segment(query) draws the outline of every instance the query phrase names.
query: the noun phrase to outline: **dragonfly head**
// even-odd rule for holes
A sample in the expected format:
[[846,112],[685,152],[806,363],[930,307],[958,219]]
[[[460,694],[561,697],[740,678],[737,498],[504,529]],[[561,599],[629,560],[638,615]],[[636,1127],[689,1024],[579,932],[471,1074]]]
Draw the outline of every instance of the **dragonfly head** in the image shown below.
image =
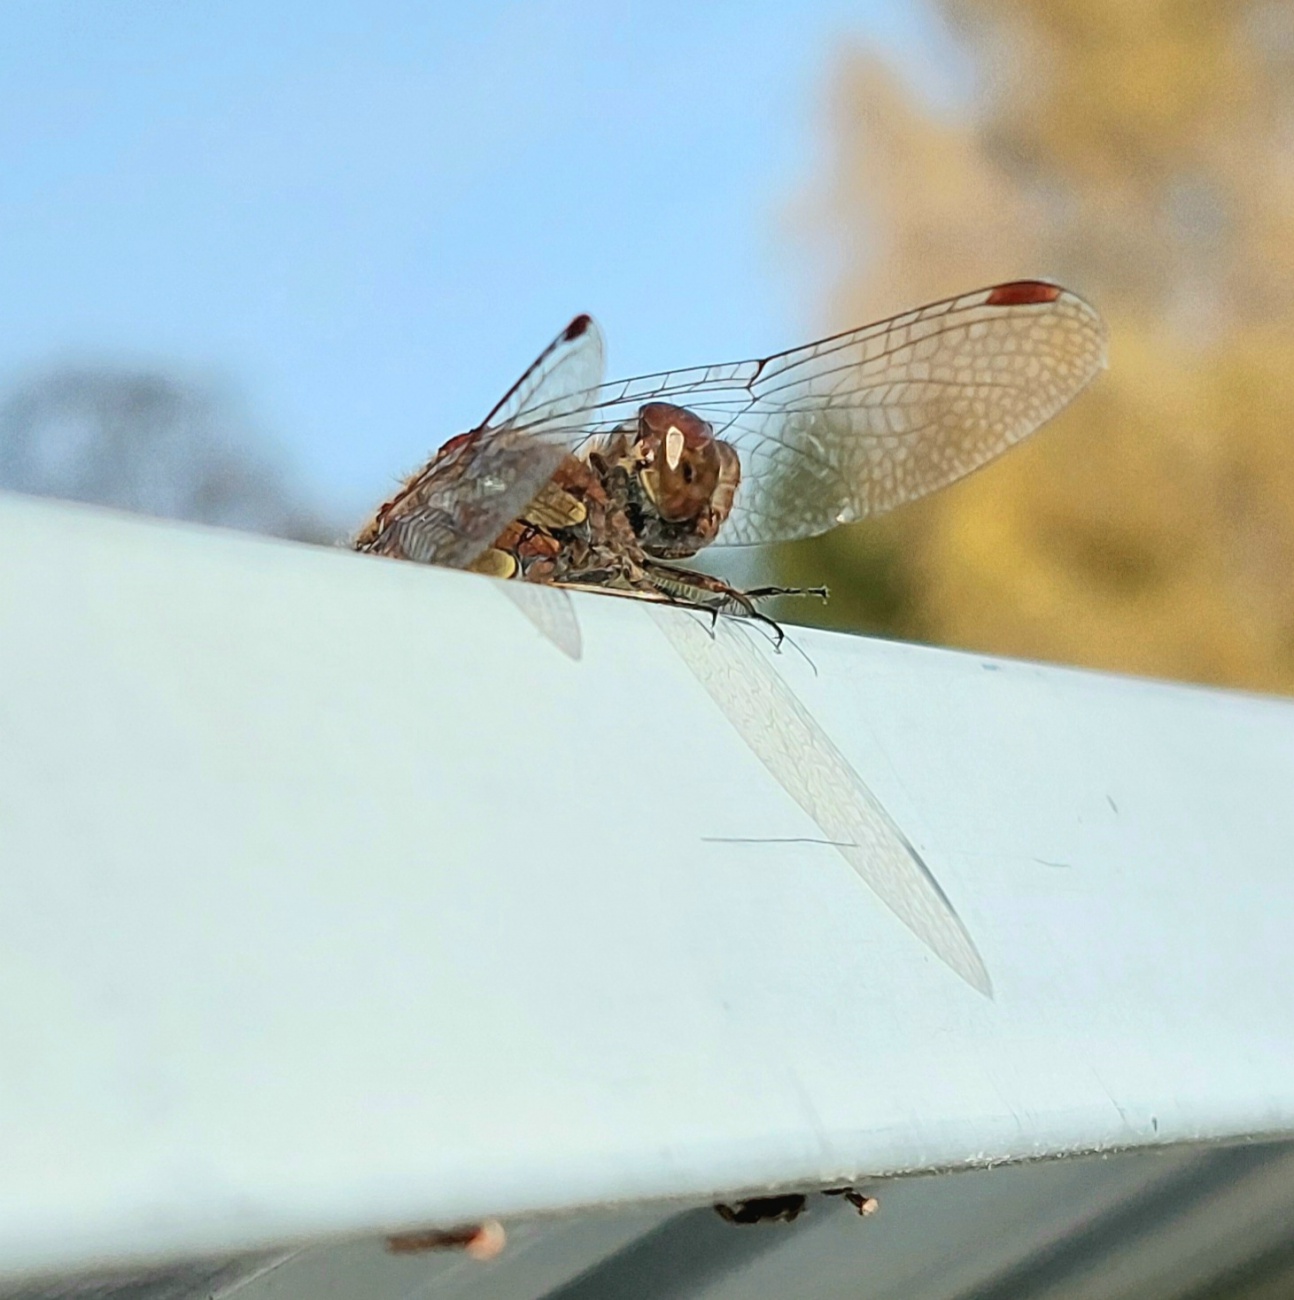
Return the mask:
[[715,437],[712,426],[687,409],[662,402],[650,402],[639,409],[635,449],[646,506],[640,538],[645,550],[663,559],[688,557],[713,541],[731,511],[741,474],[740,459],[731,445]]

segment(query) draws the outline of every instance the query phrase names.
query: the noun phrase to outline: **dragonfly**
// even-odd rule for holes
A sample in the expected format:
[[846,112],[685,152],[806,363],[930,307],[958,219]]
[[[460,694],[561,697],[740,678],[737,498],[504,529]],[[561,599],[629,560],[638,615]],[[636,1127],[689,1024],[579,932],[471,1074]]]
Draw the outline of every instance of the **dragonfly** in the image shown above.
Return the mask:
[[[1066,406],[1106,364],[1107,330],[1098,312],[1077,294],[1044,280],[1019,280],[963,294],[764,358],[668,371],[604,383],[604,340],[592,316],[576,315],[476,428],[450,439],[379,507],[352,540],[354,550],[395,559],[465,569],[503,579],[520,608],[566,653],[579,656],[579,627],[565,590],[593,591],[649,602],[669,639],[751,748],[870,887],[925,944],[978,990],[990,993],[989,975],[964,925],[913,845],[789,687],[733,626],[761,619],[760,602],[786,588],[741,589],[690,565],[706,548],[762,544],[811,536],[891,509],[961,479],[1018,443]],[[672,605],[709,615],[709,631],[666,610]]]
[[714,544],[749,545],[808,537],[895,507],[962,478],[1028,435],[1063,407],[1104,365],[1106,336],[1099,314],[1078,296],[1044,281],[1018,281],[956,297],[766,358],[666,372],[603,385],[604,342],[591,316],[575,316],[476,429],[451,439],[375,513],[354,540],[355,549],[396,558],[749,616],[764,592],[745,592],[677,563]]

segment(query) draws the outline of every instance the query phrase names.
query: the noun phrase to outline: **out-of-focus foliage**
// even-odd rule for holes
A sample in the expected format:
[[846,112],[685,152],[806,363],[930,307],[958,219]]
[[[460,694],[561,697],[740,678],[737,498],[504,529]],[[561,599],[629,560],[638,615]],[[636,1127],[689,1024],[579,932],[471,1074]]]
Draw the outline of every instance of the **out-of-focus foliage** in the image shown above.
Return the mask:
[[255,442],[225,398],[205,387],[152,371],[66,368],[29,381],[0,401],[0,488],[112,506],[131,511],[319,542],[332,540],[329,529],[289,491],[282,475],[253,450]]
[[1266,689],[1294,690],[1294,4],[1287,0],[942,0],[941,8],[979,75],[974,112],[936,111],[876,59],[856,51],[837,69],[833,102],[833,154],[819,240],[834,256],[832,322],[840,328],[985,283],[1034,275],[1053,277],[1093,300],[1112,325],[1110,371],[1036,439],[965,483],[897,515],[780,553],[782,579],[826,581],[834,588],[828,619],[991,651]]

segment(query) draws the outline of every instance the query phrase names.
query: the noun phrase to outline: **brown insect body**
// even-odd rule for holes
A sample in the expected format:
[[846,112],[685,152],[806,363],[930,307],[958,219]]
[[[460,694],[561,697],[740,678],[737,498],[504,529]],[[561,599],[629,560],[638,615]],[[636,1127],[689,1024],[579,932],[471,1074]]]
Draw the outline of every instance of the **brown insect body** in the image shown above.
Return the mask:
[[[623,428],[578,454],[566,454],[535,496],[467,568],[491,576],[623,594],[726,613],[755,613],[748,596],[718,579],[668,564],[667,560],[689,558],[716,538],[732,507],[740,480],[740,462],[735,450],[714,435],[711,425],[686,409],[657,401],[641,407],[636,428]],[[443,468],[478,434],[470,433],[453,438],[381,508],[355,538],[355,548],[402,559],[413,558],[399,529],[389,526],[412,513],[441,481]]]
[[473,568],[500,576],[606,591],[722,612],[755,614],[747,595],[712,576],[674,566],[665,561],[690,557],[714,540],[731,510],[740,475],[740,463],[733,449],[714,436],[711,426],[686,409],[655,402],[641,408],[636,431],[620,430],[582,455],[567,457],[551,480]]

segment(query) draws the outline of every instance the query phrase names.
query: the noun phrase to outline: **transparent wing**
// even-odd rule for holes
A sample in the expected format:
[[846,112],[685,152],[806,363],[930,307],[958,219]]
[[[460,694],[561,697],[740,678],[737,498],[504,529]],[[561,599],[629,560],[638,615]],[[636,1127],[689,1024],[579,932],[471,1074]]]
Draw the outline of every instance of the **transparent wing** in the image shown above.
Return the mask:
[[[981,993],[992,997],[991,979],[970,935],[924,861],[870,789],[739,624],[722,618],[712,625],[681,611],[649,607],[651,616],[712,699],[769,772],[822,831],[856,873],[890,909],[934,954]],[[546,637],[571,658],[579,659],[581,640],[575,609],[566,590],[508,580],[501,589]]]
[[[414,561],[462,568],[471,564],[526,507],[559,466],[564,455],[583,439],[588,407],[604,375],[604,346],[601,332],[590,316],[578,315],[540,355],[476,430],[450,440],[379,512],[374,525],[361,532],[358,548]],[[517,417],[531,411],[524,431],[516,426]]]
[[521,514],[544,482],[554,474],[565,452],[557,445],[501,432],[492,436],[468,435],[444,448],[383,510],[386,514],[371,540],[362,533],[356,548],[414,562],[466,568],[482,554],[512,519]]
[[992,996],[991,980],[978,951],[952,905],[917,852],[870,789],[741,627],[732,620],[719,619],[713,627],[682,611],[650,608],[653,619],[730,722],[772,775],[810,817],[872,891],[936,955],[981,993]]
[[498,429],[526,422],[531,433],[540,436],[552,436],[552,431],[577,430],[604,378],[605,348],[602,332],[590,315],[582,314],[575,317],[530,366],[482,422],[481,429]]
[[501,585],[502,593],[518,608],[538,631],[571,660],[580,660],[582,653],[582,637],[575,609],[567,591],[559,587],[507,579]]
[[[1037,281],[1017,281],[964,294],[764,359],[661,373],[605,385],[589,397],[585,433],[601,435],[632,419],[641,404],[655,400],[673,401],[707,418],[741,455],[743,476],[733,511],[716,544],[752,544],[810,536],[915,499],[971,473],[1025,437],[1066,405],[1106,364],[1107,329],[1095,309],[1067,289]],[[561,424],[562,411],[549,414],[542,403],[519,411],[513,426],[540,436],[551,417]]]
[[[857,772],[738,624],[723,618],[711,625],[682,611],[649,607],[651,616],[715,703],[773,777],[818,826],[863,881],[930,950],[977,990],[992,997],[991,979],[981,957],[955,909],[916,850]],[[568,591],[510,580],[500,588],[541,632],[573,660],[580,657],[581,639],[576,613]]]

